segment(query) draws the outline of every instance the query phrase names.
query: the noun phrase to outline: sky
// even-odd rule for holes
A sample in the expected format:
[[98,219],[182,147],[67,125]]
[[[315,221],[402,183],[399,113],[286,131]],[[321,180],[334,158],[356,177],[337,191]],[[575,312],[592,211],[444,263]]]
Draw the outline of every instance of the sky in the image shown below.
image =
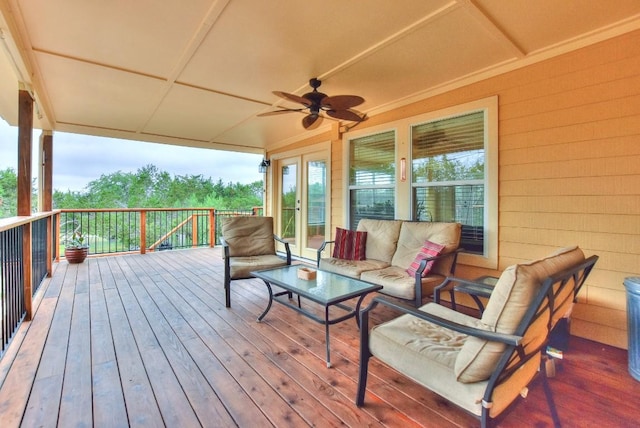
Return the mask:
[[[89,182],[98,178],[118,171],[125,172],[134,172],[147,165],[152,164],[162,171],[166,171],[172,175],[201,175],[217,182],[220,178],[225,184],[229,182],[247,184],[263,179],[263,175],[258,172],[258,165],[262,159],[261,155],[158,144],[58,132],[53,133],[53,186],[56,191],[83,191]],[[10,126],[0,117],[0,170],[5,170],[8,166],[17,172],[17,142],[18,128]],[[35,129],[32,142],[34,148],[32,174],[35,179],[38,172],[37,164],[38,160],[37,152],[41,131]]]

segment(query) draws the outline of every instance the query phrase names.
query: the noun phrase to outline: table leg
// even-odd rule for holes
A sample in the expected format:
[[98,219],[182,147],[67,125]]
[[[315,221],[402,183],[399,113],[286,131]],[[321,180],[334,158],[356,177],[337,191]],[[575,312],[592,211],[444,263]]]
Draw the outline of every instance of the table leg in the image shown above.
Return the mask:
[[330,345],[329,324],[329,308],[327,305],[325,308],[325,326],[326,348],[326,360],[327,368],[331,368],[330,355]]
[[361,295],[358,300],[355,309],[355,314],[354,318],[355,318],[358,329],[360,328],[360,316],[359,318],[360,309],[362,302],[366,294],[362,295]]
[[265,280],[262,281],[266,284],[269,294],[269,301],[267,306],[263,313],[258,317],[257,322],[261,322],[262,320],[266,315],[269,311],[272,305],[273,299],[273,292],[271,286],[269,282]]

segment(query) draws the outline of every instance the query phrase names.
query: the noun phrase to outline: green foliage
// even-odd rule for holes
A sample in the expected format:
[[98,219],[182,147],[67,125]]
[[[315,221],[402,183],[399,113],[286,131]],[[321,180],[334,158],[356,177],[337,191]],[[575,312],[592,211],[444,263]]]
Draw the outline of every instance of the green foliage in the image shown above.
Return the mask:
[[125,173],[121,171],[101,175],[99,179],[90,182],[84,192],[54,192],[53,201],[55,208],[162,208],[170,207],[177,208],[187,207],[196,208],[212,207],[218,209],[245,209],[262,205],[263,182],[259,181],[250,184],[230,183],[225,184],[221,179],[214,183],[211,179],[198,175],[172,176],[167,171],[160,171],[155,165],[147,165],[132,173]]
[[66,240],[65,244],[65,248],[69,249],[73,249],[88,248],[88,244],[84,243],[84,235],[78,229],[73,232],[70,238]]
[[[8,167],[4,170],[0,170],[0,218],[12,217],[17,215],[17,174],[13,168]],[[35,187],[35,178],[32,182],[32,193],[31,200],[32,212],[35,212],[37,208],[37,191]]]
[[11,217],[17,215],[17,177],[15,172],[11,167],[4,170],[0,170],[0,218]]

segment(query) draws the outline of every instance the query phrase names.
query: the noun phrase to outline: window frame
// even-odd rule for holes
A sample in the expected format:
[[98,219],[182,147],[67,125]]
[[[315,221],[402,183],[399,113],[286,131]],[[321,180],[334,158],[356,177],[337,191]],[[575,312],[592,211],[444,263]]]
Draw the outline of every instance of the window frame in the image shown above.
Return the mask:
[[412,166],[411,127],[427,122],[449,118],[480,110],[484,111],[484,146],[485,150],[484,193],[484,221],[485,241],[483,254],[460,253],[458,260],[461,264],[492,269],[498,269],[498,168],[498,95],[489,97],[396,120],[380,125],[343,134],[343,149],[345,190],[343,212],[346,224],[350,224],[350,200],[351,188],[349,180],[350,150],[351,140],[393,130],[396,136],[395,151],[396,173],[395,196],[396,205],[394,218],[404,220],[412,220],[414,211]]

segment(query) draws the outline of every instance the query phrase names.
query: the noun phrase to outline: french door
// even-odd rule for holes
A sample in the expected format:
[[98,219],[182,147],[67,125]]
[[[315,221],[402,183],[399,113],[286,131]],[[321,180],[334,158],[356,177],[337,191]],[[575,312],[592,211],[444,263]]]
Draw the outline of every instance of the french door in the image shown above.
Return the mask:
[[329,195],[328,170],[328,158],[326,151],[283,158],[276,163],[277,196],[276,205],[278,210],[277,231],[280,236],[289,243],[292,255],[315,260],[317,254],[316,250],[325,239],[328,228],[328,199]]

